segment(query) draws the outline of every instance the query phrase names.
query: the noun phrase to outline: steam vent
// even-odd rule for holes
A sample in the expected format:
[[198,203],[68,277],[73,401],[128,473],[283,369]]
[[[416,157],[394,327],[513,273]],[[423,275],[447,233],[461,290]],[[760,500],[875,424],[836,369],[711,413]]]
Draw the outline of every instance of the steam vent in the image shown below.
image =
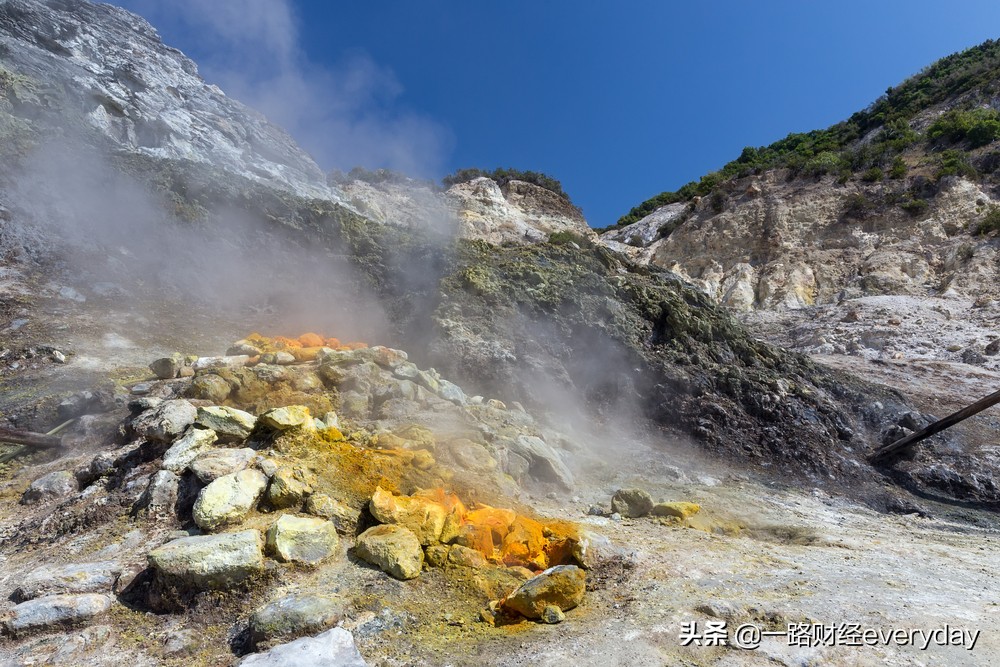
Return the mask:
[[[778,112],[805,113],[806,84],[826,79],[817,56],[787,50],[836,40],[816,27],[880,30],[880,10],[847,28],[810,6],[778,17],[765,2],[748,20],[735,5],[701,21],[698,7],[646,2],[614,14],[590,8],[452,3],[446,16],[429,5],[237,0],[190,2],[0,0],[0,665],[331,667],[995,665],[1000,649],[1000,114],[1000,43],[991,40],[928,65],[855,114],[817,96],[846,121],[740,151],[745,142],[820,122]],[[959,5],[913,46],[960,43],[950,23],[976,29],[999,24]],[[564,177],[500,164],[462,165],[467,156],[530,156]],[[736,69],[724,33],[753,34],[759,59]],[[737,158],[679,189],[662,191],[710,154]],[[816,67],[779,86],[767,62]],[[837,61],[851,87],[837,96],[855,100],[863,82],[847,57]],[[886,62],[873,45],[864,76],[879,77]],[[727,112],[726,131],[709,125],[717,108]],[[707,59],[705,43],[727,61]]]

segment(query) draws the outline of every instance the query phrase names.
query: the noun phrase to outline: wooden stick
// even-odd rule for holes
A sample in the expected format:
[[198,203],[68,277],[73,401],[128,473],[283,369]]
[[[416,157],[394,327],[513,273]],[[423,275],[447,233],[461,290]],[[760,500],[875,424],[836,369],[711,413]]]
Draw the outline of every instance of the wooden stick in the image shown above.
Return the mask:
[[969,406],[931,424],[923,429],[882,447],[877,450],[868,460],[872,463],[877,463],[895,454],[899,454],[911,448],[916,444],[927,438],[944,430],[1000,402],[1000,391],[997,391]]
[[9,429],[0,427],[0,442],[5,442],[23,445],[31,448],[40,449],[45,449],[58,448],[62,446],[62,439],[59,437],[15,429]]

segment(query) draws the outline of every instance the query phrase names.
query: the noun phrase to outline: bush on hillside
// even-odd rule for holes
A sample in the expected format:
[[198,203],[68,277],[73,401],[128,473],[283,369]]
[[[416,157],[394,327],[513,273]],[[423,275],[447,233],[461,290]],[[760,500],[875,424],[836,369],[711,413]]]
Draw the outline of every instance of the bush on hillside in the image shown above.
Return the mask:
[[570,198],[558,180],[540,172],[519,170],[511,168],[496,168],[492,172],[477,168],[464,168],[444,177],[441,182],[447,188],[460,183],[468,182],[481,177],[489,178],[502,187],[512,180],[524,181],[536,185],[552,192],[569,202]]

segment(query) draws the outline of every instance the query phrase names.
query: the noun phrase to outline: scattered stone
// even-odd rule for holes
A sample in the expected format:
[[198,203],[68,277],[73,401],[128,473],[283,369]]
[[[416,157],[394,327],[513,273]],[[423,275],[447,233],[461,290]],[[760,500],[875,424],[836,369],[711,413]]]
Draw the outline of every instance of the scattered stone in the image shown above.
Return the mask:
[[283,432],[294,429],[312,430],[314,426],[312,415],[306,406],[297,405],[271,409],[259,416],[258,422],[268,428],[276,431]]
[[150,370],[160,379],[172,379],[177,377],[184,364],[183,355],[175,354],[171,356],[158,359],[149,364]]
[[315,482],[315,477],[298,467],[282,466],[277,469],[271,478],[270,485],[267,490],[267,498],[269,503],[273,508],[278,509],[297,507],[301,505],[306,496],[312,493],[312,486]]
[[447,562],[453,565],[478,569],[488,566],[485,558],[479,551],[460,545],[453,545],[448,552]]
[[307,498],[304,509],[307,513],[330,520],[340,534],[349,534],[354,532],[360,517],[360,512],[337,501],[324,494],[312,494]]
[[337,625],[343,617],[343,603],[326,595],[290,595],[270,603],[258,610],[251,616],[249,624],[252,644],[256,647],[263,643],[278,639],[285,641],[306,635],[321,632]]
[[616,492],[612,498],[611,504],[612,512],[621,514],[622,516],[634,518],[645,516],[652,510],[654,503],[651,497],[646,491],[636,488],[631,489],[621,489]]
[[263,541],[258,530],[247,530],[241,532],[179,538],[165,544],[150,552],[148,557],[150,565],[160,574],[179,583],[201,589],[222,589],[231,587],[264,570]]
[[144,395],[150,393],[154,387],[156,383],[148,382],[140,382],[142,383],[137,383],[130,388],[130,393],[136,395]]
[[558,624],[565,620],[565,614],[558,606],[552,605],[546,605],[541,614],[540,619],[543,623],[550,624]]
[[652,508],[650,512],[653,516],[664,516],[675,517],[681,519],[685,519],[699,512],[701,508],[699,504],[688,502],[679,501],[675,502],[667,502],[655,504]]
[[198,407],[195,424],[203,428],[215,431],[220,442],[239,442],[244,440],[251,434],[257,421],[255,416],[242,410],[226,406]]
[[163,442],[173,442],[193,424],[197,415],[197,410],[189,401],[182,399],[164,400],[152,411],[143,413],[133,420],[132,426],[137,435],[153,440]]
[[62,471],[56,471],[45,475],[33,481],[21,498],[21,504],[34,504],[66,497],[79,491],[78,482],[74,473],[67,470]]
[[529,619],[540,619],[546,607],[554,606],[565,612],[574,608],[582,601],[586,586],[586,574],[581,568],[571,565],[561,565],[548,569],[524,583],[510,594],[500,604],[505,609],[516,612]]
[[439,544],[426,547],[425,552],[425,562],[431,567],[443,567],[448,560],[450,546]]
[[44,565],[33,570],[25,576],[13,594],[14,599],[22,602],[50,594],[74,594],[104,592],[110,592],[117,578],[121,573],[121,567],[112,562],[95,562],[93,563],[74,563],[62,565]]
[[318,518],[298,517],[286,514],[281,516],[267,531],[267,551],[281,561],[314,564],[321,562],[335,552],[339,544],[336,528],[331,522]]
[[368,667],[355,646],[353,637],[347,629],[337,627],[311,638],[302,638],[273,648],[267,652],[248,656],[239,663],[239,667],[332,667]]
[[255,357],[261,355],[262,351],[246,340],[241,340],[235,342],[226,352],[226,356],[244,356]]
[[358,537],[355,551],[358,557],[378,567],[395,578],[403,580],[415,578],[420,575],[423,561],[423,551],[419,540],[413,532],[401,526],[388,524],[376,526],[368,529]]
[[202,452],[190,464],[189,468],[202,484],[209,484],[221,477],[241,471],[249,467],[257,455],[256,451],[250,448],[229,449],[225,448],[213,448]]
[[155,514],[169,514],[173,512],[178,500],[180,479],[176,474],[168,470],[160,470],[152,475],[145,491],[139,501],[139,506]]
[[257,469],[246,469],[239,472],[220,477],[201,490],[194,505],[193,516],[195,523],[204,530],[213,530],[225,524],[240,520],[256,506],[267,485],[267,477]]
[[171,655],[184,655],[194,653],[199,644],[202,633],[194,629],[182,629],[173,632],[165,639],[163,649],[164,653]]
[[609,514],[608,510],[604,507],[595,503],[588,508],[587,514],[591,516],[606,516]]
[[1000,338],[988,343],[984,349],[984,354],[988,356],[996,356],[1000,351]]
[[295,356],[290,353],[286,351],[279,351],[274,354],[274,363],[281,365],[289,365],[294,364],[296,360]]
[[175,442],[163,455],[161,467],[175,473],[182,473],[198,456],[206,451],[216,442],[217,438],[215,431],[191,426],[185,431],[183,436]]
[[468,398],[462,389],[449,381],[442,379],[438,381],[439,387],[437,393],[443,399],[451,402],[459,406],[463,406],[468,404]]
[[54,362],[61,364],[66,364],[66,356],[61,351],[56,349],[51,351],[51,357]]
[[231,356],[207,357],[198,357],[191,365],[195,372],[213,369],[228,369],[246,366],[250,360],[250,356],[246,355],[233,355]]
[[3,623],[9,634],[17,636],[40,630],[75,625],[106,613],[110,608],[113,601],[110,596],[102,594],[83,594],[79,595],[47,595],[16,605]]
[[185,392],[186,395],[192,398],[210,401],[213,403],[222,403],[228,398],[232,390],[232,388],[228,382],[220,376],[213,373],[207,373],[195,377]]
[[963,350],[960,356],[962,362],[971,365],[981,365],[986,362],[986,358],[976,347],[970,347]]

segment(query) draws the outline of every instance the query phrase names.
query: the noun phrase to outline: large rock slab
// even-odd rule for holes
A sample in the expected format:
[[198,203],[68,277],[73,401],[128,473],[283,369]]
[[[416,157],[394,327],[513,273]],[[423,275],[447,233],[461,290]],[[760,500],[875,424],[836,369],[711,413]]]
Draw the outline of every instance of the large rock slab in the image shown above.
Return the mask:
[[199,407],[197,413],[196,424],[204,428],[211,429],[217,433],[220,442],[237,442],[245,440],[249,436],[256,424],[257,418],[248,412],[227,406],[210,406],[208,407]]
[[78,625],[107,612],[111,607],[113,600],[110,596],[101,594],[83,594],[81,595],[48,595],[16,605],[2,622],[8,634],[16,636],[58,627]]
[[356,648],[353,637],[350,632],[342,628],[334,628],[316,636],[299,639],[276,647],[267,652],[248,656],[239,663],[239,667],[367,667],[367,664]]
[[430,499],[418,497],[396,496],[378,486],[369,503],[370,512],[380,523],[400,525],[411,531],[423,545],[434,544],[440,540],[447,515],[447,509],[442,505]]
[[202,489],[194,505],[193,516],[195,523],[204,530],[214,530],[226,524],[238,521],[247,515],[256,505],[262,496],[267,485],[267,478],[261,471],[254,469],[246,469],[235,473],[222,476]]
[[136,434],[147,439],[162,442],[172,442],[184,433],[194,422],[197,416],[197,409],[189,401],[182,399],[165,400],[155,408],[139,415],[132,422],[132,427]]
[[72,594],[110,592],[122,570],[118,564],[111,562],[94,562],[92,563],[74,563],[62,565],[43,565],[31,571],[22,579],[12,595],[16,600],[25,601],[51,594]]
[[217,435],[213,430],[199,428],[192,426],[185,431],[182,437],[172,444],[164,454],[162,460],[161,467],[176,474],[182,473],[197,456],[212,446],[217,441]]
[[200,589],[224,589],[235,585],[264,570],[263,539],[257,530],[246,530],[241,532],[179,538],[161,546],[148,553],[149,564],[161,575],[176,583]]
[[376,526],[368,529],[358,537],[355,553],[360,558],[378,567],[385,572],[398,579],[405,580],[414,578],[420,575],[424,556],[419,539],[409,530],[401,526],[388,524]]
[[281,561],[315,564],[327,558],[337,550],[339,541],[335,525],[331,522],[320,518],[294,516],[285,514],[281,516],[267,531],[266,545],[269,553]]
[[586,587],[586,574],[581,568],[571,565],[561,565],[549,569],[523,583],[502,601],[502,606],[506,609],[516,612],[529,619],[541,619],[546,607],[554,606],[564,611],[574,608],[582,601]]
[[250,448],[211,448],[200,453],[190,464],[189,468],[202,484],[209,484],[223,476],[239,472],[249,467],[257,457],[257,452]]
[[249,626],[252,642],[254,646],[277,639],[287,640],[324,631],[338,624],[343,616],[343,603],[337,599],[321,595],[289,595],[268,604],[255,612],[250,619]]
[[66,497],[75,493],[79,490],[78,480],[72,471],[56,471],[45,475],[35,480],[24,493],[21,500],[21,504],[36,504]]

